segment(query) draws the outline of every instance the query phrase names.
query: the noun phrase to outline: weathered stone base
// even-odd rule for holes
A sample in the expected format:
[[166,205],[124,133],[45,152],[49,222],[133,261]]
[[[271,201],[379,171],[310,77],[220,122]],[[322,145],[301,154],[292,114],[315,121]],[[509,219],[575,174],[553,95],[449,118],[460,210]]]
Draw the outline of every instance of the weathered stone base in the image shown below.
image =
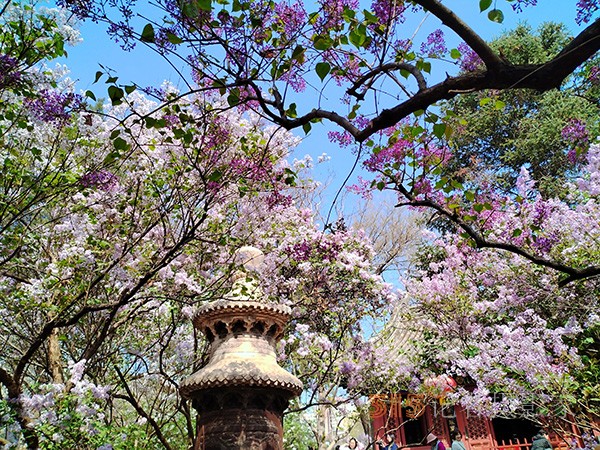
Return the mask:
[[197,448],[205,450],[283,450],[283,437],[282,414],[288,403],[289,393],[283,391],[262,389],[234,389],[224,392],[212,389],[195,393],[193,404],[199,413],[198,420],[200,431],[198,438]]

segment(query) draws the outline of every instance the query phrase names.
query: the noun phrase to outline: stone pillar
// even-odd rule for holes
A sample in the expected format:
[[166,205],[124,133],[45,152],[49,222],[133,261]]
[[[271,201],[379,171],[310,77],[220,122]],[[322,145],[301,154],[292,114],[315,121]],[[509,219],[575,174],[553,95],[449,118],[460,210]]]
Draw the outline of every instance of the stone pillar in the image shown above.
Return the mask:
[[204,305],[194,317],[194,326],[205,335],[210,344],[209,363],[181,383],[180,390],[182,396],[192,400],[192,405],[199,413],[200,443],[199,448],[206,450],[283,450],[282,416],[290,399],[302,392],[302,383],[294,376],[279,366],[276,360],[275,345],[282,337],[285,324],[289,318],[290,310],[284,306],[257,301],[261,294],[260,290],[250,277],[236,282],[228,298]]

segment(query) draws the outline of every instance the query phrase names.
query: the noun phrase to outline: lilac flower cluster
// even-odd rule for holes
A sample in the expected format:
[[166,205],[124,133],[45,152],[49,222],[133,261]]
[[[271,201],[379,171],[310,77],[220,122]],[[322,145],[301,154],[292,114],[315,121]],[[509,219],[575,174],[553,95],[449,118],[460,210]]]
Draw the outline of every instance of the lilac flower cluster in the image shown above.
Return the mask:
[[568,160],[572,163],[576,163],[578,154],[577,149],[585,149],[589,144],[589,134],[585,122],[578,119],[570,119],[567,125],[561,130],[561,137],[570,144],[570,149],[567,155]]
[[81,96],[72,92],[62,93],[52,90],[42,90],[37,98],[28,100],[27,105],[33,116],[45,122],[64,124],[68,121],[71,115],[71,111],[80,107],[83,101]]
[[482,65],[482,61],[478,54],[473,50],[465,43],[461,42],[457,48],[461,52],[460,67],[462,71],[468,72],[475,71]]
[[363,164],[366,169],[372,172],[379,172],[389,165],[398,162],[402,162],[406,155],[410,150],[412,146],[411,142],[403,139],[398,139],[394,144],[384,148],[377,152],[372,154]]
[[560,239],[554,234],[550,234],[544,237],[539,237],[533,241],[532,246],[542,253],[548,254],[556,244],[560,242]]
[[321,241],[314,243],[305,240],[301,243],[295,244],[289,249],[289,253],[292,258],[298,261],[306,261],[314,256],[318,256],[321,261],[327,261],[334,260],[341,250],[341,246],[335,242]]
[[576,21],[579,25],[584,22],[586,23],[589,22],[594,12],[595,12],[599,9],[598,0],[578,0],[576,7],[577,7],[577,12]]
[[329,131],[328,134],[328,139],[333,143],[337,143],[341,147],[346,147],[352,145],[354,139],[351,134],[345,131],[341,132],[335,131]]
[[244,158],[233,158],[229,164],[232,171],[235,175],[256,182],[263,182],[268,181],[272,172],[272,163],[269,161],[258,161],[258,162]]
[[292,196],[282,194],[279,190],[274,190],[267,196],[266,201],[267,208],[271,210],[278,207],[289,207],[293,204],[293,200]]
[[288,71],[282,74],[280,80],[287,82],[290,87],[295,91],[293,92],[299,93],[304,92],[306,88],[306,82],[304,78],[294,69],[294,65],[292,65],[292,68]]
[[517,12],[522,12],[524,6],[525,7],[532,6],[536,6],[537,2],[537,0],[517,0],[512,6],[513,10]]
[[328,32],[331,30],[341,30],[344,25],[343,13],[346,8],[353,10],[356,10],[359,6],[358,0],[319,0],[319,4],[322,9],[322,16],[317,23],[317,29],[321,32]]
[[347,186],[347,191],[351,193],[359,195],[363,198],[367,200],[371,200],[373,196],[373,189],[371,186],[371,182],[359,176],[357,183]]
[[80,178],[80,184],[86,188],[96,188],[105,191],[113,192],[118,186],[118,180],[116,176],[112,173],[108,171],[103,170],[99,171],[89,172]]
[[296,1],[291,4],[284,2],[278,3],[275,7],[276,18],[283,26],[285,35],[289,38],[293,37],[299,33],[306,20],[306,12],[301,1]]
[[0,57],[0,89],[4,89],[20,81],[22,76],[21,72],[17,69],[17,60],[9,55],[1,54]]
[[56,2],[57,6],[65,8],[69,10],[77,16],[81,20],[83,20],[90,17],[94,11],[94,2],[91,0],[59,0]]
[[398,22],[403,23],[405,19],[403,15],[407,8],[404,2],[397,2],[393,0],[374,0],[372,3],[372,11],[379,19],[381,24],[385,24],[393,22]]
[[129,51],[136,47],[136,42],[134,38],[134,32],[132,27],[128,23],[124,22],[118,22],[116,23],[111,23],[109,26],[107,31],[108,35],[112,37],[115,43],[118,43],[124,51]]
[[441,29],[437,29],[428,36],[426,41],[421,44],[420,51],[428,57],[439,58],[443,56],[447,53],[447,50],[444,39],[444,35]]

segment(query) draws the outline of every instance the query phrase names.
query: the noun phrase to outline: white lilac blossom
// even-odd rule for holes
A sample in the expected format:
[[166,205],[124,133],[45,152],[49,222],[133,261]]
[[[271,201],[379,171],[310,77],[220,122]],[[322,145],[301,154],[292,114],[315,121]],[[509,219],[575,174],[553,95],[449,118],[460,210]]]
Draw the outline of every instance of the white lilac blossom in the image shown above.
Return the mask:
[[[501,414],[515,414],[524,403],[533,403],[538,410],[574,411],[570,398],[586,396],[577,390],[576,378],[581,372],[589,344],[588,333],[597,333],[598,283],[594,277],[581,283],[573,282],[562,286],[559,272],[537,266],[522,256],[501,250],[472,248],[462,235],[450,234],[441,237],[430,234],[431,244],[444,256],[413,278],[404,279],[407,300],[412,306],[406,317],[419,329],[428,331],[438,346],[435,354],[430,354],[425,342],[420,347],[424,355],[435,360],[435,367],[443,367],[448,375],[470,379],[470,389],[459,387],[450,397],[470,410],[490,416]],[[578,200],[570,204],[556,199],[544,199],[537,191],[524,169],[517,183],[519,199],[500,202],[485,215],[488,235],[499,241],[531,249],[535,254],[569,264],[592,264],[600,254],[600,211],[596,186],[598,145],[591,145],[588,165],[571,197]],[[419,374],[426,370],[426,366],[415,368]],[[494,398],[493,392],[503,394]]]
[[[377,360],[376,350],[361,339],[363,324],[374,323],[391,311],[396,295],[372,267],[373,251],[363,232],[352,230],[322,231],[315,211],[305,205],[305,192],[316,188],[310,177],[311,158],[290,164],[287,159],[299,139],[278,128],[264,126],[259,116],[225,108],[225,99],[200,96],[181,100],[166,108],[157,110],[157,103],[138,92],[127,94],[120,105],[105,104],[102,115],[84,114],[74,108],[75,100],[67,82],[50,78],[67,74],[61,67],[40,78],[38,92],[46,97],[22,98],[11,92],[26,125],[18,128],[4,119],[0,123],[4,139],[0,154],[9,191],[2,193],[21,214],[17,224],[3,229],[1,238],[0,305],[0,331],[7,367],[14,369],[37,335],[35,330],[52,330],[35,355],[53,346],[61,351],[52,357],[56,368],[51,374],[32,363],[25,364],[27,383],[14,403],[2,403],[45,438],[62,435],[61,445],[67,449],[78,438],[89,448],[100,448],[124,433],[129,446],[143,427],[133,403],[143,408],[158,402],[183,421],[177,406],[177,382],[192,369],[206,343],[195,341],[191,317],[197,306],[220,298],[229,290],[236,249],[246,244],[260,248],[265,254],[264,269],[257,274],[266,301],[289,305],[295,314],[279,352],[288,356],[285,363],[317,390],[323,371],[331,384],[347,376],[339,370],[343,361],[361,360],[360,373],[352,375],[355,385],[368,373],[368,362]],[[177,96],[173,86],[162,87],[163,96]],[[2,80],[8,90],[18,77]],[[127,117],[134,110],[147,121]],[[107,414],[107,404],[119,406]],[[13,62],[5,57],[2,64],[8,67]],[[67,356],[83,358],[67,363]]]

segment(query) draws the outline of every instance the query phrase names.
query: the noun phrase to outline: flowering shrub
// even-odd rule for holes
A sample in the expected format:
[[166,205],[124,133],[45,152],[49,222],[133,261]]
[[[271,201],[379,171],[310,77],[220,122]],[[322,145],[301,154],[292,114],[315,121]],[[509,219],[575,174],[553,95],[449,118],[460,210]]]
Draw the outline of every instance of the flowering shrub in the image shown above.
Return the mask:
[[[554,425],[567,430],[570,426],[565,414],[571,414],[583,427],[590,426],[588,413],[599,406],[591,393],[597,389],[597,357],[591,346],[600,331],[598,316],[598,283],[596,278],[561,285],[559,272],[533,265],[524,256],[492,248],[478,249],[469,244],[468,236],[456,232],[432,238],[431,244],[443,258],[424,263],[424,267],[414,278],[406,279],[406,301],[413,306],[408,315],[416,328],[429,334],[429,340],[416,344],[422,348],[424,365],[415,369],[420,376],[429,370],[442,371],[463,382],[448,397],[469,409],[489,416],[518,414],[536,420],[551,420]],[[485,216],[485,235],[507,244],[515,243],[540,258],[552,259],[575,265],[597,260],[600,255],[597,239],[600,235],[597,180],[597,156],[600,146],[592,144],[588,157],[588,164],[577,185],[572,185],[570,202],[541,198],[524,169],[520,178],[517,199],[506,200],[488,209],[472,212],[477,217]],[[434,354],[425,342],[435,343]]]
[[[291,306],[294,317],[280,355],[314,393],[322,383],[335,383],[346,374],[339,369],[348,358],[368,357],[372,350],[362,342],[362,325],[388,313],[396,296],[371,267],[372,251],[363,232],[347,230],[322,231],[308,205],[302,205],[303,191],[311,188],[308,161],[291,163],[287,159],[298,140],[280,128],[266,126],[258,115],[228,108],[225,97],[200,95],[177,100],[178,92],[166,83],[158,92],[172,102],[163,107],[133,89],[103,107],[102,116],[79,111],[81,99],[73,93],[61,70],[43,74],[32,69],[23,74],[39,97],[7,87],[3,95],[10,95],[11,103],[0,103],[0,108],[18,110],[18,124],[5,117],[0,123],[3,145],[0,149],[2,184],[0,217],[0,338],[3,351],[0,366],[3,423],[12,445],[33,448],[134,448],[141,436],[153,446],[186,447],[194,438],[191,407],[178,396],[178,384],[206,354],[206,342],[195,339],[191,320],[195,307],[222,297],[230,290],[236,248],[251,244],[265,252],[265,270],[259,274],[265,300]],[[277,11],[281,20],[294,12],[285,8]],[[67,368],[66,360],[78,361]]]

